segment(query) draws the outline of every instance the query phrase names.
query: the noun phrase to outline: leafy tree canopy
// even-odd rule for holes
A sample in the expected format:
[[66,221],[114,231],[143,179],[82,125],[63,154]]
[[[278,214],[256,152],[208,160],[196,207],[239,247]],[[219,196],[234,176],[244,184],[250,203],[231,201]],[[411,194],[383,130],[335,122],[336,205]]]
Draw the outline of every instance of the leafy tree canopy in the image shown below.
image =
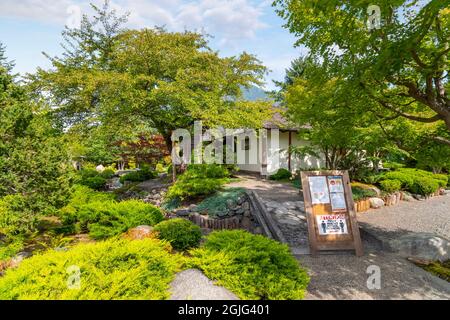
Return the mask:
[[[377,107],[382,109],[378,112],[379,118],[394,119],[400,117],[424,123],[441,123],[450,132],[450,102],[448,96],[449,87],[448,82],[450,13],[449,0],[432,0],[427,2],[416,0],[381,0],[377,2],[381,12],[381,28],[368,30],[367,22],[372,12],[368,9],[372,1],[344,0],[317,1],[311,0],[277,0],[273,3],[279,15],[286,20],[286,27],[298,37],[297,45],[305,45],[310,51],[310,55],[323,63],[325,68],[321,71],[345,80],[346,88],[377,103]],[[450,145],[450,139],[446,136],[439,135],[440,131],[434,131],[430,138]]]
[[32,77],[34,90],[56,107],[55,116],[65,128],[80,124],[85,128],[99,126],[122,129],[145,125],[157,129],[164,137],[170,149],[170,133],[175,129],[188,127],[196,120],[202,120],[206,126],[222,125],[229,127],[259,127],[270,115],[271,111],[269,103],[260,101],[250,102],[241,99],[241,88],[261,84],[266,70],[254,56],[246,53],[232,57],[223,57],[209,48],[205,36],[190,31],[171,33],[161,28],[134,30],[126,30],[121,27],[126,20],[126,16],[118,17],[105,1],[105,6],[101,8],[92,6],[96,13],[92,19],[84,15],[80,29],[66,29],[63,34],[66,40],[65,47],[67,52],[61,57],[51,58],[54,67],[49,70],[40,70]]

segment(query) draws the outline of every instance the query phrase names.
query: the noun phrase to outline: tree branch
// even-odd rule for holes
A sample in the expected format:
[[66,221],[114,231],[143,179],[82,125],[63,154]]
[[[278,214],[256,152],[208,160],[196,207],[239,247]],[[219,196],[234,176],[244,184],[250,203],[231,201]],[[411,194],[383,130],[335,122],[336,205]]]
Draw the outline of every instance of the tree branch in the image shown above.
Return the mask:
[[450,146],[450,140],[442,137],[432,137],[432,140],[445,144],[449,146]]

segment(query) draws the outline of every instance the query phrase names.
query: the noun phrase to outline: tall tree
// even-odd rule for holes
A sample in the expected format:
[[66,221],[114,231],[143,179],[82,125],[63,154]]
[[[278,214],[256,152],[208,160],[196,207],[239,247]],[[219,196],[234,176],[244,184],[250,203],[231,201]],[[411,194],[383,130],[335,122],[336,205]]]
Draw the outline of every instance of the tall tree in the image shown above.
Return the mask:
[[172,33],[160,28],[136,30],[124,30],[120,27],[125,18],[116,16],[106,3],[103,8],[93,7],[96,12],[94,19],[83,17],[80,30],[64,31],[71,48],[63,57],[51,59],[54,67],[50,70],[40,70],[32,78],[35,90],[40,93],[54,105],[58,117],[65,126],[83,123],[87,128],[93,125],[103,125],[120,127],[146,124],[157,129],[171,150],[171,135],[173,129],[190,127],[195,120],[203,120],[205,125],[210,126],[220,125],[232,127],[259,127],[271,112],[269,102],[248,102],[241,99],[241,88],[261,84],[266,70],[254,56],[244,53],[238,56],[222,58],[218,53],[210,49],[204,36],[193,32],[182,32]]
[[[314,58],[322,60],[327,67],[327,71],[346,79],[349,90],[359,90],[359,94],[377,103],[383,110],[379,112],[380,118],[390,118],[401,117],[424,123],[443,123],[450,132],[450,108],[448,79],[450,28],[450,0],[433,0],[429,1],[409,0],[381,0],[377,2],[381,15],[381,28],[368,28],[367,23],[372,12],[369,8],[371,1],[343,0],[317,1],[313,0],[275,0],[273,4],[279,15],[286,20],[286,27],[298,37],[297,45],[305,45]],[[430,138],[450,145],[450,139],[435,132]]]
[[35,104],[30,100],[24,87],[18,84],[10,73],[12,67],[11,63],[5,63],[4,56],[0,49],[0,197],[8,195],[20,195],[28,199],[30,205],[35,207],[44,206],[59,206],[64,202],[66,193],[70,182],[66,174],[68,167],[67,156],[61,145],[60,133],[52,127],[48,114],[41,106]]

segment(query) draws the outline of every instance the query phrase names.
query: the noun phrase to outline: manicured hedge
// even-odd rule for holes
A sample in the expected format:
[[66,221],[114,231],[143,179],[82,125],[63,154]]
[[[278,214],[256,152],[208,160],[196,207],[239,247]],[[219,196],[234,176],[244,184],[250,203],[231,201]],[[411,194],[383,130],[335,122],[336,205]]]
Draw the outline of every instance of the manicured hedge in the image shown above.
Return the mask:
[[242,299],[272,299],[279,300],[302,299],[310,279],[305,270],[301,268],[297,260],[292,256],[288,247],[275,241],[259,235],[254,235],[242,230],[234,230],[232,231],[217,231],[210,234],[202,247],[191,251],[193,257],[190,261],[191,266],[201,269],[210,279],[216,280],[218,284],[227,288],[236,294]]
[[381,179],[380,184],[381,188],[385,187],[392,191],[384,190],[388,192],[397,191],[396,189],[397,183],[387,182],[382,182],[385,181],[391,181],[396,180],[401,183],[401,189],[409,191],[416,194],[427,195],[433,194],[440,188],[445,187],[448,183],[448,177],[443,174],[434,174],[430,172],[418,169],[408,168],[401,168],[395,171],[391,171],[380,175]]
[[158,238],[163,240],[167,240],[172,246],[174,248],[178,250],[184,250],[198,246],[200,242],[202,235],[200,227],[196,225],[190,221],[180,218],[175,218],[158,223],[154,228],[154,231],[158,233]]
[[392,193],[396,192],[400,190],[402,185],[401,181],[394,179],[386,179],[388,180],[383,180],[380,182],[380,186],[382,190],[388,193]]
[[[170,253],[170,244],[154,239],[145,239],[136,241],[120,240],[110,240],[93,244],[80,244],[66,251],[50,251],[24,260],[17,269],[9,269],[4,276],[0,278],[0,299],[7,300],[25,299],[38,300],[86,300],[139,299],[145,300],[158,299],[169,299],[169,286],[176,272],[180,270],[181,257]],[[78,277],[77,270],[79,270],[79,282],[75,281]]]

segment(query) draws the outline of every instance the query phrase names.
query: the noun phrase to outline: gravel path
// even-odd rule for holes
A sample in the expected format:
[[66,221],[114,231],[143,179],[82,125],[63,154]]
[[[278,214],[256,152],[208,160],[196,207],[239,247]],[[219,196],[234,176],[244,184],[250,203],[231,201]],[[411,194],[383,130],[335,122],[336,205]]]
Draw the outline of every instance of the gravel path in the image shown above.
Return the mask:
[[445,238],[450,239],[450,195],[434,197],[424,201],[420,201],[414,200],[410,202],[403,201],[399,205],[390,207],[383,207],[376,210],[372,209],[367,212],[358,215],[358,221],[362,226],[366,225],[377,232],[381,236],[387,238],[394,238],[411,232],[422,233],[432,233]]
[[[343,299],[347,300],[362,299],[366,300],[379,299],[401,300],[408,299],[422,300],[439,299],[450,299],[450,284],[436,277],[414,265],[405,259],[394,254],[382,252],[368,242],[364,242],[365,253],[363,257],[357,257],[352,254],[345,254],[321,255],[314,257],[307,255],[297,256],[300,264],[308,269],[311,278],[306,299],[313,300],[325,299],[332,300]],[[367,283],[368,277],[367,268],[372,265],[380,267],[381,281],[380,289],[367,289]]]
[[222,287],[217,286],[200,271],[196,269],[188,269],[177,274],[171,285],[171,300],[239,300],[238,297],[228,290]]

